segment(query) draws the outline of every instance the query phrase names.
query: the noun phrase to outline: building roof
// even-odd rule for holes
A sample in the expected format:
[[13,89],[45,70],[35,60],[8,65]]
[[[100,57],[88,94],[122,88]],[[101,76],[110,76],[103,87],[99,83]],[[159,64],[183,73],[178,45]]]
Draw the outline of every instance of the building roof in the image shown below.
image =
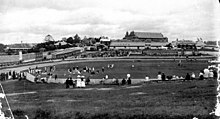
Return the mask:
[[122,46],[120,47],[126,46],[130,46],[130,47],[134,46],[132,47],[139,46],[145,46],[145,42],[111,42],[110,46],[117,46],[115,47],[120,46],[118,47]]
[[162,34],[163,33],[159,33],[145,32],[134,32],[134,35],[138,37],[139,38],[164,38]]
[[61,46],[66,45],[68,44],[64,41],[59,42],[55,43],[56,46],[61,45]]
[[112,40],[108,39],[102,39],[104,38],[100,39],[100,42],[110,42]]
[[159,47],[168,45],[170,43],[166,42],[152,42],[151,41],[150,46],[158,47],[159,45]]
[[76,47],[72,48],[64,49],[62,49],[57,50],[51,54],[55,55],[59,55],[67,53],[70,53],[75,51],[79,51],[80,50],[81,52],[82,48]]
[[207,45],[211,45],[216,46],[220,44],[220,41],[206,41],[205,44]]
[[32,45],[30,44],[24,43],[20,43],[22,44],[12,44],[7,46],[7,49],[31,49],[32,47]]

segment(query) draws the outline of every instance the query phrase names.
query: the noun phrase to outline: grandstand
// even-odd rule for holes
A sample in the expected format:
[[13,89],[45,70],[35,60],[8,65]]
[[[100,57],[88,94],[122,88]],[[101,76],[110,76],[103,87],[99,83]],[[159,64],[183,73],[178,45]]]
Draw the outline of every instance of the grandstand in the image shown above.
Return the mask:
[[76,56],[80,54],[83,50],[83,48],[82,48],[76,47],[78,48],[70,48],[66,49],[58,50],[55,52],[51,53],[52,55],[52,59],[57,59],[64,58],[72,56]]

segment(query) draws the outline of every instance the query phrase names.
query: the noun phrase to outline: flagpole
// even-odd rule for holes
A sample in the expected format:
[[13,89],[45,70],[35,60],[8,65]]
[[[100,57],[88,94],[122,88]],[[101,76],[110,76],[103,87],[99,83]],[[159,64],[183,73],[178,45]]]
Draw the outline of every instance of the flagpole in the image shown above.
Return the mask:
[[9,108],[10,114],[11,112],[12,119],[15,119],[10,107],[10,106],[5,93],[3,87],[1,83],[0,84],[3,94],[5,95],[6,102]]

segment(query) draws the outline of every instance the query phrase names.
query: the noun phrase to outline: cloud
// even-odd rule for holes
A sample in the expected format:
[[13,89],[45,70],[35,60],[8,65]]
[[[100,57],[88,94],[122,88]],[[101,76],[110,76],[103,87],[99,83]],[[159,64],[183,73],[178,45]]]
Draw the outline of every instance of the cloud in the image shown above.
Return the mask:
[[131,0],[90,0],[40,0],[36,1],[28,0],[2,0],[0,3],[0,34],[1,42],[13,42],[23,40],[24,42],[41,41],[47,34],[51,34],[55,40],[59,40],[63,37],[78,34],[82,36],[86,35],[89,36],[100,36],[104,35],[113,38],[122,38],[126,31],[132,31],[130,30],[138,31],[161,32],[171,40],[175,40],[176,38],[183,39],[191,39],[195,41],[196,37],[201,37],[205,40],[211,40],[216,39],[215,30],[217,28],[215,24],[216,18],[215,20],[214,2],[207,0],[171,0],[167,1],[161,0],[137,0],[139,1]]

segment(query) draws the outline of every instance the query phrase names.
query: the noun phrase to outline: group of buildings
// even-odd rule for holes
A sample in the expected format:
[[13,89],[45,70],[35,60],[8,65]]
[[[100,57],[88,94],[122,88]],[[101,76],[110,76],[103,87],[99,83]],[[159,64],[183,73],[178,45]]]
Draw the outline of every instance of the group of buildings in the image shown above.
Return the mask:
[[163,34],[161,33],[142,32],[137,32],[133,31],[129,33],[127,32],[125,36],[122,40],[112,41],[109,47],[111,49],[135,49],[139,50],[146,49],[152,49],[161,48],[167,45],[168,43],[168,38],[163,36]]
[[168,38],[166,37],[161,33],[143,32],[139,32],[131,31],[130,33],[128,32],[127,31],[125,37],[121,40],[112,40],[112,41],[105,39],[104,38],[103,43],[110,42],[109,45],[109,49],[134,49],[138,50],[149,49],[165,49],[169,48],[176,49],[181,49],[192,50],[201,49],[218,50],[218,45],[216,41],[209,41],[205,42],[201,39],[197,39],[197,41],[187,40],[179,40],[177,39],[176,41],[168,42]]
[[[196,40],[198,41],[186,40],[179,40],[177,39],[176,41],[168,42],[168,38],[163,35],[162,33],[142,32],[131,31],[130,33],[126,31],[126,34],[124,38],[120,40],[112,40],[106,37],[101,37],[100,42],[96,42],[94,46],[92,47],[96,47],[96,50],[100,50],[99,47],[103,48],[104,47],[108,49],[106,50],[126,50],[130,52],[131,54],[133,50],[133,53],[137,53],[144,55],[154,55],[159,53],[159,55],[175,55],[184,52],[193,52],[190,54],[192,54],[196,51],[197,53],[200,48],[201,50],[199,51],[207,50],[211,51],[215,51],[219,50],[218,43],[215,41],[204,41],[201,39]],[[64,49],[59,49],[51,51],[47,51],[34,53],[30,53],[24,54],[35,45],[32,44],[23,43],[19,44],[16,44],[8,45],[6,49],[9,50],[20,53],[16,55],[1,55],[0,59],[2,63],[11,62],[18,62],[22,61],[23,62],[38,61],[46,59],[52,59],[63,58],[73,56],[77,56],[88,48],[90,46],[84,47],[72,47]],[[67,44],[64,39],[60,41],[58,41],[53,45],[65,45]],[[45,41],[51,41],[52,36],[47,36],[45,37]]]
[[[126,32],[126,34],[124,38],[120,40],[112,40],[106,37],[100,39],[100,44],[104,45],[108,47],[108,49],[114,50],[123,49],[127,49],[132,50],[132,49],[136,50],[151,49],[165,49],[169,48],[176,49],[193,49],[191,50],[199,49],[203,49],[218,50],[218,45],[216,41],[209,41],[205,42],[201,39],[196,40],[198,41],[186,40],[179,40],[177,39],[176,41],[168,42],[168,38],[166,37],[161,33],[145,32],[140,32],[132,31],[129,33],[130,32]],[[21,43],[23,44],[18,44],[8,45],[7,48],[8,49],[16,51],[22,51],[24,52],[33,47],[31,46],[33,45]],[[61,41],[55,44],[55,45],[60,44],[58,45],[66,44],[66,42],[62,40]]]

